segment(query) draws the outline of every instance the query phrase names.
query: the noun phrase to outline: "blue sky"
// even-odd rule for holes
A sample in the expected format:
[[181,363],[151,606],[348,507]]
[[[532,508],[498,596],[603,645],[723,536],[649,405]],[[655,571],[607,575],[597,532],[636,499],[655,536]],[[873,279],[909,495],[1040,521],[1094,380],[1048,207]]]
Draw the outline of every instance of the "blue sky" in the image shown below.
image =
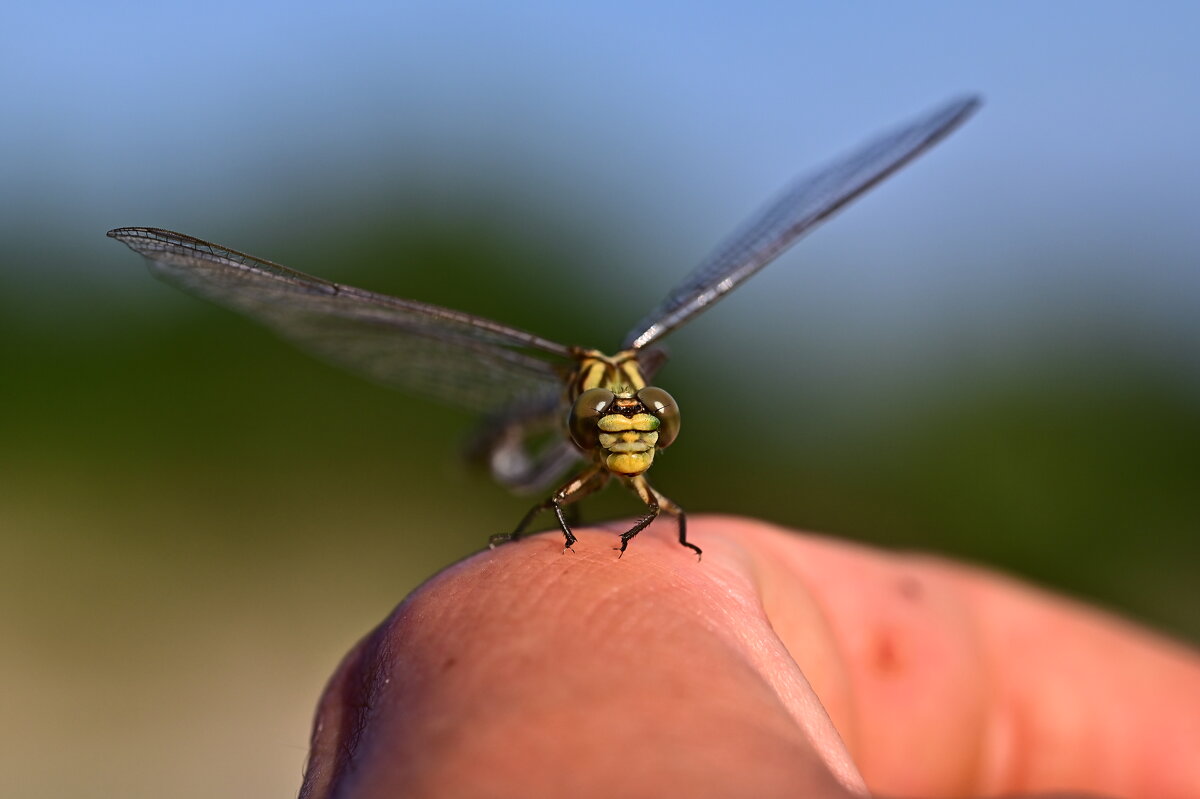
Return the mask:
[[220,240],[243,220],[298,195],[329,214],[361,187],[417,174],[416,187],[468,193],[481,175],[515,176],[555,204],[609,210],[595,221],[598,235],[620,236],[625,250],[678,260],[649,274],[654,290],[664,289],[744,216],[798,172],[895,122],[963,91],[980,91],[988,105],[961,133],[808,240],[787,264],[769,285],[758,277],[730,314],[779,303],[774,312],[823,315],[826,304],[871,321],[845,327],[843,337],[895,323],[937,337],[956,316],[997,320],[982,336],[1015,335],[1010,309],[1085,297],[1087,306],[1138,319],[1191,360],[1200,311],[1200,155],[1200,56],[1194,40],[1200,5],[1087,2],[979,4],[484,3],[392,3],[26,4],[8,12],[0,36],[0,87],[6,122],[0,129],[0,235],[47,237],[47,261],[11,263],[4,269],[43,274],[83,267],[93,249],[106,265],[123,256],[98,234],[116,225],[157,224]]

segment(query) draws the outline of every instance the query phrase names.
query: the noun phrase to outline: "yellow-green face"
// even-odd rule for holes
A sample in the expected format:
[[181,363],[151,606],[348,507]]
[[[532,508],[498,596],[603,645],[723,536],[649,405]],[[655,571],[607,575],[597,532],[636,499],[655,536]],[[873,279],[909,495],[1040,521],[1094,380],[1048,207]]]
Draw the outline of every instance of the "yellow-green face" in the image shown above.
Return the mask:
[[680,420],[678,407],[673,399],[665,390],[644,384],[637,388],[616,385],[614,380],[610,387],[596,386],[584,389],[574,401],[567,421],[571,438],[579,449],[593,456],[614,474],[631,477],[642,474],[652,465],[656,450],[669,446],[677,436]]
[[659,435],[660,419],[648,413],[637,413],[631,416],[612,414],[601,417],[597,422],[598,434],[598,446],[605,452],[604,463],[609,470],[619,475],[632,476],[645,472],[652,464]]

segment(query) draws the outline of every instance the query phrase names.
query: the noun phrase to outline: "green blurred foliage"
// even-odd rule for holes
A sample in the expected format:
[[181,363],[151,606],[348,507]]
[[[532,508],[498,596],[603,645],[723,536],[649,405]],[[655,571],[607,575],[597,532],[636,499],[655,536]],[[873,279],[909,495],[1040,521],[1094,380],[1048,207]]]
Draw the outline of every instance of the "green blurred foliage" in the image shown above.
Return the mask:
[[[488,534],[509,528],[525,506],[458,464],[456,448],[471,424],[467,415],[381,389],[306,358],[244,320],[163,289],[132,299],[115,294],[79,313],[47,304],[37,325],[6,317],[4,338],[21,343],[8,361],[2,428],[8,501],[86,508],[87,529],[74,532],[122,547],[141,547],[170,561],[175,551],[211,559],[253,580],[253,559],[290,559],[336,538],[368,570],[385,558],[406,565],[401,587],[483,544]],[[1065,367],[1052,355],[980,376],[945,368],[916,401],[895,402],[900,386],[850,420],[806,400],[802,388],[742,397],[728,374],[679,373],[672,363],[661,379],[683,400],[686,433],[654,472],[658,484],[692,511],[736,512],[885,545],[928,549],[999,566],[1107,604],[1189,637],[1200,638],[1193,581],[1200,516],[1194,494],[1200,478],[1200,405],[1184,381],[1126,355],[1089,370]],[[605,346],[614,315],[631,320],[641,312],[596,314],[577,277],[603,268],[591,243],[569,233],[529,235],[499,202],[395,219],[357,216],[315,229],[266,228],[280,251],[260,254],[341,280],[479,312],[566,341]],[[614,492],[585,506],[585,519],[632,514],[633,500]],[[731,394],[739,396],[738,425],[727,423]],[[388,580],[387,595],[399,600],[397,582]],[[721,325],[717,314],[697,324]],[[121,264],[141,269],[132,254]]]

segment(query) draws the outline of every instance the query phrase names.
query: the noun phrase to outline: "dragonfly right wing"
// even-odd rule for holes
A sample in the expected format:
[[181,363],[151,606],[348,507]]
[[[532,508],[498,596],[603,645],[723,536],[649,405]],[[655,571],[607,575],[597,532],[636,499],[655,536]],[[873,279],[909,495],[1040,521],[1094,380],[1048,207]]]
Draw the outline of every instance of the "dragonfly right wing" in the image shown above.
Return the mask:
[[641,348],[684,324],[776,258],[804,234],[945,137],[969,117],[982,103],[977,97],[967,97],[949,103],[905,125],[881,135],[813,173],[805,175],[740,228],[670,292],[668,296],[630,331],[621,349]]
[[260,321],[300,347],[332,363],[381,383],[472,410],[486,412],[562,391],[564,375],[574,366],[571,349],[538,336],[466,313],[334,283],[181,234],[154,228],[120,228],[107,233],[146,258],[152,273],[172,285]]

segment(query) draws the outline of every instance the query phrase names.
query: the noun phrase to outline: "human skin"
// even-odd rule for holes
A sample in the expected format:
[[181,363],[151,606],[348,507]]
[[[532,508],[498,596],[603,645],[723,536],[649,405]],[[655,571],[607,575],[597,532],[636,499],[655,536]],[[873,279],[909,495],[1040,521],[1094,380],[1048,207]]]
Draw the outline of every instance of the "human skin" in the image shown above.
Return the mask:
[[1110,615],[975,567],[925,555],[883,551],[730,517],[696,517],[688,537],[704,548],[703,562],[669,538],[673,526],[657,524],[635,539],[620,560],[612,548],[617,530],[580,529],[574,552],[563,552],[561,535],[536,535],[471,557],[429,579],[347,655],[320,700],[302,798],[454,797],[842,797],[863,795],[946,797],[1030,793],[1193,799],[1200,795],[1200,657],[1192,650]]

